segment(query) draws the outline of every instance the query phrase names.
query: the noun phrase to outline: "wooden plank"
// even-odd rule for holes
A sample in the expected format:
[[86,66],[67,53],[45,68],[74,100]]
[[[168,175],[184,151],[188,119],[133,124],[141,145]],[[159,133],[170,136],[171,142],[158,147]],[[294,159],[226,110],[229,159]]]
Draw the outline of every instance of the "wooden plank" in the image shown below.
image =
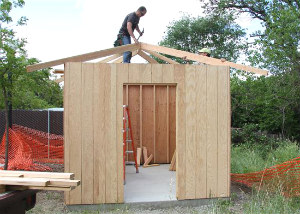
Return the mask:
[[196,66],[196,79],[197,83],[196,88],[196,98],[197,114],[195,115],[197,119],[197,126],[196,143],[197,141],[196,150],[196,158],[195,163],[197,167],[196,174],[196,187],[195,185],[196,193],[196,199],[204,198],[208,198],[206,185],[207,186],[206,180],[207,176],[206,167],[207,162],[206,157],[207,159],[206,149],[207,143],[206,145],[207,139],[207,102],[207,74],[206,70],[207,66],[205,65]]
[[105,137],[105,104],[106,106],[105,99],[105,74],[110,72],[110,66],[107,64],[94,64],[94,82],[93,87],[94,85],[93,108],[93,122],[94,130],[93,128],[94,144],[94,203],[105,203],[105,196],[106,188],[105,184],[106,164],[106,145],[107,143]]
[[165,86],[155,86],[156,99],[155,108],[155,151],[155,163],[168,163],[167,156],[168,139],[167,134],[168,136],[167,127],[167,118],[168,120],[167,113],[167,87]]
[[196,78],[196,67],[192,65],[186,65],[185,81],[186,99],[186,138],[186,172],[185,176],[186,184],[186,199],[195,199],[196,174],[197,165],[195,164],[196,156],[196,138],[197,124],[196,117],[197,113],[196,98],[196,87],[197,83]]
[[156,87],[154,84],[153,91],[153,97],[154,95],[153,100],[153,148],[154,164],[156,161],[156,146],[155,148],[156,144]]
[[93,128],[94,130],[93,123],[93,101],[94,93],[93,95],[94,89],[93,83],[94,77],[94,65],[90,63],[83,63],[82,66],[82,119],[81,127],[82,133],[82,142],[81,146],[82,154],[82,185],[81,183],[82,189],[82,204],[93,204],[94,202],[93,198],[94,174],[93,176],[94,168],[93,162],[94,156],[94,147]]
[[148,152],[146,147],[143,147],[143,154],[144,164],[148,158]]
[[106,98],[105,107],[106,137],[107,140],[106,143],[107,144],[106,151],[106,203],[117,203],[118,199],[118,191],[117,193],[118,188],[117,173],[118,173],[117,168],[118,168],[117,161],[117,139],[116,126],[117,122],[116,117],[116,105],[117,101],[116,88],[117,73],[116,68],[116,64],[111,64],[111,71],[105,75],[106,82],[105,83],[105,94]]
[[151,154],[146,160],[143,166],[145,166],[149,165],[149,164],[153,158],[153,154]]
[[[70,149],[69,124],[69,111],[70,105],[69,107],[70,93],[70,63],[66,63],[64,67],[65,67],[65,80],[63,94],[64,92],[64,97],[63,105],[64,107],[63,118],[64,124],[63,122],[64,132],[64,172],[70,172]],[[70,203],[70,194],[69,192],[65,192],[64,197],[64,201],[66,205],[69,205]]]
[[50,182],[49,179],[41,178],[26,178],[8,177],[0,177],[0,185],[14,185],[31,186],[45,186],[49,185]]
[[76,188],[74,187],[59,187],[43,186],[8,186],[8,190],[10,191],[17,190],[29,190],[27,189],[36,190],[53,191],[61,191],[68,192]]
[[162,82],[165,83],[174,83],[174,65],[162,65]]
[[158,53],[157,52],[148,50],[147,52],[152,55],[164,61],[169,63],[170,64],[181,64],[173,60]]
[[185,152],[186,148],[185,144],[186,136],[186,127],[185,104],[185,95],[186,97],[185,88],[185,65],[174,65],[174,80],[179,83],[177,85],[176,98],[177,102],[176,115],[176,129],[181,131],[176,131],[176,196],[178,200],[184,200],[186,196],[185,197],[186,187],[185,177],[186,169],[186,157]]
[[[70,151],[69,155],[70,159],[69,163],[70,167],[69,170],[75,173],[75,179],[82,180],[82,161],[81,163],[82,157],[81,146],[82,133],[81,129],[82,117],[82,78],[81,69],[82,63],[70,63],[70,72],[71,72],[69,85],[70,84],[69,111],[68,125],[69,133],[69,142],[73,144],[69,146],[69,151]],[[82,194],[81,186],[70,192],[70,204],[81,204],[81,192]]]
[[169,171],[176,171],[176,151],[175,151],[172,157],[172,159],[170,164]]
[[75,175],[73,174],[75,173],[69,173],[51,172],[46,172],[28,171],[20,171],[4,170],[0,170],[0,177],[6,176],[7,177],[15,177],[15,176],[27,178],[45,178],[62,179],[73,179]]
[[208,66],[207,69],[207,119],[208,117],[207,124],[207,193],[209,197],[217,197],[217,189],[218,185],[217,181],[218,173],[218,167],[217,162],[218,158],[218,124],[217,126],[218,120],[218,95],[217,97],[218,91],[218,76],[217,67],[213,66]]
[[139,57],[140,56],[150,63],[157,64],[159,63],[154,59],[148,55],[144,52],[140,50],[138,52]]
[[142,149],[141,148],[137,148],[137,165],[140,166],[141,160]]
[[143,145],[143,106],[142,102],[143,102],[142,96],[143,92],[142,94],[143,87],[144,86],[140,85],[140,90],[139,95],[141,96],[139,97],[140,103],[140,107],[139,105],[140,111],[140,135],[139,140],[140,138],[140,146],[142,149]]
[[98,63],[106,63],[111,61],[115,59],[120,57],[121,56],[123,55],[120,53],[119,54],[115,54],[104,59],[99,61]]
[[153,106],[154,100],[154,96],[153,91],[154,86],[152,85],[146,85],[148,86],[143,86],[142,97],[142,130],[143,134],[142,136],[143,146],[144,146],[148,149],[149,153],[154,154],[154,108],[153,110],[154,104]]
[[262,75],[268,75],[268,71],[262,69],[256,68],[249,66],[238,64],[230,62],[227,61],[223,62],[219,59],[214,58],[210,57],[202,56],[198,54],[194,54],[189,52],[183,51],[178,50],[161,46],[157,46],[144,43],[141,43],[141,49],[147,51],[155,51],[173,56],[180,57],[180,58],[185,57],[189,60],[197,61],[203,63],[211,65],[228,66],[241,70],[251,72]]
[[169,157],[172,157],[173,153],[174,154],[176,147],[176,86],[169,86]]
[[[116,86],[117,90],[117,100],[116,104],[117,110],[117,163],[118,167],[117,171],[118,175],[118,196],[117,200],[119,204],[124,202],[124,190],[123,169],[123,137],[122,133],[123,125],[123,109],[122,107],[124,98],[123,89],[123,82],[127,83],[128,82],[129,70],[129,64],[123,63],[125,64],[118,64],[117,67],[117,82]],[[125,97],[126,99],[126,95],[125,93]]]
[[91,60],[111,55],[113,54],[122,53],[126,51],[133,51],[138,49],[139,48],[139,44],[129,44],[131,45],[126,45],[118,47],[102,50],[89,53],[70,57],[60,59],[42,63],[35,64],[33,65],[27,66],[27,72],[30,72],[59,65],[69,62],[82,62]]
[[75,180],[59,179],[49,179],[49,184],[47,186],[65,187],[69,187],[74,186],[74,187],[79,186],[81,182],[79,181],[81,180]]
[[152,64],[152,83],[163,83],[163,71],[162,69],[163,65],[161,64]]
[[167,163],[170,163],[170,159],[169,152],[170,148],[168,147],[170,147],[169,134],[170,133],[169,130],[169,119],[170,121],[169,116],[170,116],[169,113],[169,86],[165,86],[167,87],[167,111],[166,116],[167,118],[166,123],[167,129],[166,133],[167,139]]
[[130,64],[129,67],[129,78],[128,83],[151,83],[151,65],[147,64]]
[[230,164],[228,161],[228,135],[227,137],[229,127],[228,126],[228,114],[231,114],[228,111],[228,88],[229,68],[223,67],[219,67],[218,70],[218,193],[217,197],[229,197],[227,192],[228,188],[227,189],[228,183],[228,165]]

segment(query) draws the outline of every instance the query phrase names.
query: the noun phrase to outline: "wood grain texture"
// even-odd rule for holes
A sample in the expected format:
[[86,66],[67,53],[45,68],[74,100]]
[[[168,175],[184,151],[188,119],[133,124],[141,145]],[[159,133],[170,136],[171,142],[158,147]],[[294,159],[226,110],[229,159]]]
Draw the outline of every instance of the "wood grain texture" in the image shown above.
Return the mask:
[[[64,172],[70,172],[70,167],[69,163],[70,159],[70,150],[69,127],[69,109],[70,89],[70,63],[66,63],[64,66],[65,72],[65,76],[64,94],[64,99],[63,103],[64,109],[64,125],[63,123],[64,129]],[[69,192],[65,192],[64,195],[64,201],[66,205],[69,205],[70,203],[70,194]]]
[[176,196],[178,200],[184,200],[186,196],[186,184],[185,180],[186,168],[186,158],[185,154],[186,144],[186,134],[185,130],[186,126],[185,105],[186,100],[185,99],[186,94],[185,91],[185,66],[181,65],[174,65],[174,78],[175,82],[178,82],[177,86],[176,97],[177,108],[176,109],[176,129],[181,131],[176,131]]
[[186,183],[186,199],[195,199],[196,173],[196,169],[199,167],[195,164],[196,162],[196,143],[197,119],[196,114],[197,116],[197,105],[195,105],[196,97],[196,84],[197,86],[196,77],[196,67],[192,65],[187,65],[185,75],[185,83],[186,103],[185,107],[186,125],[186,147],[185,151],[186,163],[185,167],[186,167],[185,179]]
[[219,67],[218,70],[218,154],[218,192],[217,197],[228,197],[227,191],[228,181],[228,174],[227,176],[228,168],[228,135],[227,137],[229,127],[227,122],[228,118],[228,96],[229,96],[227,88],[228,88],[229,69],[226,67]]
[[217,103],[218,95],[217,97],[218,89],[218,73],[217,67],[209,66],[207,69],[207,119],[208,117],[207,124],[207,193],[209,198],[215,197],[217,196],[218,178],[218,166],[217,162],[218,158],[218,108]]
[[[70,69],[72,73],[69,83],[70,87],[69,93],[70,92],[68,107],[69,115],[68,120],[69,120],[68,124],[69,132],[69,141],[71,145],[69,147],[70,154],[69,167],[70,165],[69,171],[75,173],[75,179],[82,180],[82,154],[81,147],[82,131],[81,129],[82,117],[82,64],[81,63],[70,63]],[[70,191],[70,204],[82,204],[81,192],[82,194],[82,186],[80,186],[74,190]]]
[[196,150],[196,158],[195,163],[198,169],[196,172],[196,198],[208,198],[207,191],[207,146],[207,101],[207,66],[202,65],[196,67],[196,75],[197,87],[196,91],[197,91],[196,95],[197,113],[197,122],[196,143],[197,141]]
[[81,125],[82,135],[81,141],[82,159],[82,177],[81,181],[82,191],[82,204],[94,204],[93,195],[93,177],[94,167],[93,163],[94,157],[94,149],[93,130],[94,132],[93,125],[93,95],[94,87],[93,89],[94,70],[94,65],[90,63],[83,63],[82,66],[82,121]]

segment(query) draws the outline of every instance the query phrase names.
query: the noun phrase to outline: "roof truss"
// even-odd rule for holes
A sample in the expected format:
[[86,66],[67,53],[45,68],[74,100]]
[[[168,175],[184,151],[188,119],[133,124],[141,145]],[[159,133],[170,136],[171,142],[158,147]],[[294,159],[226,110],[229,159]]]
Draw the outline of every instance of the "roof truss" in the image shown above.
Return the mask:
[[227,61],[223,62],[219,59],[203,56],[196,54],[188,52],[165,47],[159,46],[143,43],[138,43],[103,50],[80,55],[65,58],[37,64],[31,65],[27,67],[27,71],[30,72],[37,70],[51,67],[63,64],[67,62],[81,62],[93,60],[98,59],[105,57],[105,59],[101,59],[98,63],[118,63],[122,62],[122,53],[128,51],[133,52],[133,56],[137,54],[143,58],[150,63],[159,63],[147,54],[150,54],[168,63],[173,64],[178,64],[178,63],[160,54],[165,54],[181,58],[186,56],[186,59],[195,61],[211,65],[227,66],[241,70],[258,74],[263,75],[267,75],[268,71],[262,69],[256,68],[250,66],[238,64],[231,62]]

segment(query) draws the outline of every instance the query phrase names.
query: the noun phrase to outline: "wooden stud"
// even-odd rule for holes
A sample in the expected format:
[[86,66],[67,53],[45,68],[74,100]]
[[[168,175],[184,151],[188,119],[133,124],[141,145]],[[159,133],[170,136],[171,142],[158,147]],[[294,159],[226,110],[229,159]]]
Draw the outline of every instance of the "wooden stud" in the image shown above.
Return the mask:
[[137,148],[137,165],[140,166],[141,159],[141,155],[142,151],[141,148]]
[[144,166],[150,165],[149,164],[153,158],[153,154],[151,154],[146,160],[144,164]]

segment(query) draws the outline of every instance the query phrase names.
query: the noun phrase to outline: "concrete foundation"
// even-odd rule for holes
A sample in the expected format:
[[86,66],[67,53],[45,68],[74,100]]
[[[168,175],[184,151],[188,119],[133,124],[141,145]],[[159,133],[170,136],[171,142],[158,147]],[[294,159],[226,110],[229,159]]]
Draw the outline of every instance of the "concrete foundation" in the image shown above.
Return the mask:
[[176,200],[176,171],[169,171],[169,164],[163,164],[159,166],[147,167],[148,168],[139,167],[139,173],[136,173],[135,167],[132,165],[126,165],[126,183],[124,186],[124,199],[125,203],[144,202],[170,201]]

